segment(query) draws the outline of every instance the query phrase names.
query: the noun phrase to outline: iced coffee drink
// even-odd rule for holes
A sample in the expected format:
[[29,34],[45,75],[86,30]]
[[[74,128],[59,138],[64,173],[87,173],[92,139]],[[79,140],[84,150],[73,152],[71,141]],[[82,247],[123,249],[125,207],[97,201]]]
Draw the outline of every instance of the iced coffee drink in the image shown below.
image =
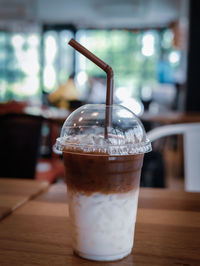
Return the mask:
[[56,142],[55,148],[62,152],[66,171],[66,180],[68,192],[69,204],[69,212],[71,224],[72,244],[74,252],[80,256],[88,259],[104,261],[118,260],[126,256],[131,252],[133,245],[136,216],[139,190],[140,176],[143,160],[144,153],[151,151],[151,144],[147,138],[143,127],[139,119],[128,109],[119,105],[113,105],[113,94],[114,74],[112,68],[73,39],[68,43],[75,49],[97,65],[107,74],[107,85],[106,104],[98,105],[85,105],[73,112],[66,120],[62,128],[61,135]]
[[130,111],[122,106],[116,105],[112,105],[112,125],[108,127],[107,138],[105,138],[105,105],[85,105],[74,112],[68,118],[64,124],[62,129],[60,138],[57,139],[56,148],[62,152],[66,171],[66,180],[68,192],[70,222],[71,220],[72,245],[75,253],[82,257],[94,260],[107,261],[120,259],[130,254],[133,246],[135,224],[137,211],[140,177],[144,153],[151,151],[151,143],[146,139],[146,135],[142,125],[138,118]]

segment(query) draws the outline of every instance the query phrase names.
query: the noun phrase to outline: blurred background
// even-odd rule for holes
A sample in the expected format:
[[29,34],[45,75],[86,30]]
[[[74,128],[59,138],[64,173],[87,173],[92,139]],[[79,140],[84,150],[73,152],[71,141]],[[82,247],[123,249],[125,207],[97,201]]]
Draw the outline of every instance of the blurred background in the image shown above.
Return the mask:
[[[79,54],[74,52],[67,44],[70,38],[74,38],[112,66],[115,73],[115,97],[120,101],[132,97],[149,102],[154,94],[165,93],[164,98],[169,108],[178,108],[177,103],[173,102],[178,85],[184,85],[186,78],[188,18],[188,0],[165,1],[151,0],[147,2],[143,0],[112,0],[106,1],[92,0],[76,1],[30,0],[1,0],[0,21],[0,57],[1,61],[0,92],[1,101],[10,100],[26,100],[41,103],[44,95],[52,92],[67,81],[70,75],[75,74],[75,78],[79,100],[104,101],[103,89],[99,90],[99,100],[94,96],[91,89],[97,86],[104,86],[105,73]],[[143,109],[138,107],[137,113],[142,113]],[[159,108],[159,106],[151,105],[151,109]]]
[[[194,122],[200,122],[200,106],[198,82],[199,44],[198,31],[199,23],[198,12],[200,8],[198,1],[190,0],[81,0],[0,0],[0,108],[1,119],[8,114],[24,113],[30,116],[39,116],[43,118],[36,163],[36,171],[32,176],[39,179],[46,178],[52,182],[63,176],[63,169],[61,165],[59,156],[54,154],[52,150],[52,145],[59,134],[60,127],[68,114],[76,108],[85,103],[105,103],[106,77],[104,72],[81,55],[75,52],[67,43],[71,38],[75,39],[107,63],[112,66],[115,74],[115,83],[114,98],[115,102],[124,105],[136,113],[142,120],[147,131],[159,126],[173,123]],[[146,156],[141,185],[184,189],[184,157],[183,136],[173,136],[161,141],[156,141],[154,145],[154,152]]]

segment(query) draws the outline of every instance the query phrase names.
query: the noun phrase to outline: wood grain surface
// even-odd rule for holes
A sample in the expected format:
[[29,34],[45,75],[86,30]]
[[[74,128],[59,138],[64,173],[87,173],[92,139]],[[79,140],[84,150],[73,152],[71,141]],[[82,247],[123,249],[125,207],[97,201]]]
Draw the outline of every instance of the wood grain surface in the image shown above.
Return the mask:
[[163,112],[155,114],[153,113],[148,112],[144,112],[142,116],[140,118],[142,121],[153,122],[161,124],[167,124],[186,123],[191,123],[200,122],[200,112],[191,112],[173,111],[168,111],[164,113]]
[[196,265],[200,265],[200,194],[177,191],[171,191],[159,189],[140,189],[139,206],[136,225],[135,240],[134,246],[132,254],[120,261],[114,262],[95,262],[86,260],[78,257],[73,254],[71,246],[68,211],[68,206],[66,202],[66,187],[63,185],[54,185],[48,192],[28,202],[0,222],[0,265],[76,265],[91,265],[95,266],[102,265],[119,265],[123,266],[132,265],[155,265],[174,265],[179,266]]
[[24,180],[5,178],[0,178],[0,220],[9,214],[18,207],[25,203],[27,201],[31,198],[37,195],[46,189],[49,185],[47,182],[37,182],[33,180]]

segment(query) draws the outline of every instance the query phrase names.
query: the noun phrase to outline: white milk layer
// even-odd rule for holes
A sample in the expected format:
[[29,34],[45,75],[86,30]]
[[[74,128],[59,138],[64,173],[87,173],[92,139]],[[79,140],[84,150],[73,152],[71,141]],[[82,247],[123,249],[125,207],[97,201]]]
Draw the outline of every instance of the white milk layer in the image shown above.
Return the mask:
[[107,195],[99,193],[92,194],[90,197],[80,193],[68,191],[70,217],[72,229],[73,248],[76,253],[85,258],[96,260],[113,260],[120,259],[131,253],[134,237],[134,232],[137,210],[139,188],[126,193],[112,194]]

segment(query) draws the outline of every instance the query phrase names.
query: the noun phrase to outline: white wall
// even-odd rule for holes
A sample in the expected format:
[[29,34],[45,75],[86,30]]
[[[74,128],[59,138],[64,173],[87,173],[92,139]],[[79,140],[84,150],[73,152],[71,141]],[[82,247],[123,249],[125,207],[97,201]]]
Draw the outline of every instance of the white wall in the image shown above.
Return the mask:
[[79,26],[87,26],[106,27],[104,26],[138,27],[159,26],[164,25],[178,18],[180,10],[180,5],[183,0],[112,0],[50,0],[38,0],[37,13],[37,17],[39,21],[51,23],[73,23]]
[[0,0],[0,27],[3,22],[6,27],[11,23],[15,27],[22,22],[27,24],[54,23],[69,23],[74,24],[79,27],[125,27],[129,28],[134,27],[143,27],[162,26],[187,15],[187,4],[189,0]]

